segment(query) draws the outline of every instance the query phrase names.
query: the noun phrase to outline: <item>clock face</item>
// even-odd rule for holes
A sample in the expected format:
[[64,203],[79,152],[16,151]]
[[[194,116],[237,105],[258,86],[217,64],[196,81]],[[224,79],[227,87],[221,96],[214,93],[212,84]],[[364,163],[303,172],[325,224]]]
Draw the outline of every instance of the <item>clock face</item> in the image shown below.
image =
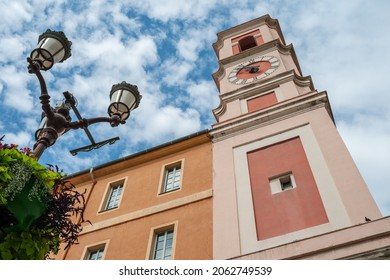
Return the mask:
[[229,73],[228,78],[229,82],[239,85],[252,83],[266,77],[275,71],[279,66],[279,61],[276,57],[270,56],[259,56],[250,59],[238,65]]

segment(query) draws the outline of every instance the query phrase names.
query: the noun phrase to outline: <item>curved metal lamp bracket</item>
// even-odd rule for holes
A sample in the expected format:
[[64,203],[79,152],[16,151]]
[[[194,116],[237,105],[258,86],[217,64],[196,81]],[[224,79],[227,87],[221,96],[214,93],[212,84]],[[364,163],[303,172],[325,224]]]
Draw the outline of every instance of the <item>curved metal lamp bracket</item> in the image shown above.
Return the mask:
[[120,124],[125,122],[120,120],[119,116],[105,117],[100,117],[88,119],[82,118],[76,106],[75,100],[72,94],[66,91],[63,94],[67,102],[71,107],[79,121],[68,123],[68,128],[75,129],[82,128],[85,132],[91,143],[91,145],[86,146],[76,149],[69,151],[74,157],[79,152],[88,152],[94,149],[97,149],[107,144],[114,144],[120,138],[118,137],[109,139],[96,143],[88,128],[88,126],[95,123],[104,122],[109,122],[112,126],[116,126]]
[[[87,152],[101,147],[107,144],[112,144],[119,140],[119,137],[109,139],[96,143],[88,128],[89,125],[101,122],[108,122],[113,127],[126,123],[122,121],[119,116],[113,115],[110,117],[100,117],[88,119],[82,118],[76,106],[76,101],[72,94],[68,92],[64,92],[65,102],[67,108],[63,108],[66,112],[62,111],[54,112],[50,105],[50,96],[48,93],[46,84],[40,70],[41,68],[40,62],[27,57],[28,65],[28,73],[35,74],[39,81],[41,92],[40,98],[42,106],[42,109],[48,120],[48,123],[54,124],[54,126],[45,128],[43,131],[52,131],[56,133],[41,133],[40,137],[35,144],[33,153],[36,158],[40,158],[45,149],[53,144],[59,136],[58,131],[67,131],[71,129],[75,129],[82,128],[91,142],[91,145],[79,148],[71,151],[71,155],[76,155],[78,152],[83,151]],[[76,122],[70,122],[69,111],[71,107],[78,119]],[[57,121],[59,116],[66,119],[65,124]]]

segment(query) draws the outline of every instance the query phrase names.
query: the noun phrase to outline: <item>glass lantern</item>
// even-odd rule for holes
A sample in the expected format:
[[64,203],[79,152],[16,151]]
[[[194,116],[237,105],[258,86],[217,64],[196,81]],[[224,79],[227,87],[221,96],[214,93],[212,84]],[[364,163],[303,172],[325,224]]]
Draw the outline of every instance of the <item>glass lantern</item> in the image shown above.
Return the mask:
[[113,85],[110,94],[110,104],[108,108],[108,113],[110,116],[117,115],[120,117],[121,121],[125,121],[130,115],[131,111],[138,107],[139,104],[142,97],[139,92],[137,86],[129,84],[125,82],[119,84]]
[[55,31],[48,29],[47,31],[39,36],[38,44],[37,48],[32,51],[30,58],[35,61],[39,61],[42,70],[49,70],[55,63],[64,61],[71,56],[71,48],[72,42],[68,40],[64,33]]

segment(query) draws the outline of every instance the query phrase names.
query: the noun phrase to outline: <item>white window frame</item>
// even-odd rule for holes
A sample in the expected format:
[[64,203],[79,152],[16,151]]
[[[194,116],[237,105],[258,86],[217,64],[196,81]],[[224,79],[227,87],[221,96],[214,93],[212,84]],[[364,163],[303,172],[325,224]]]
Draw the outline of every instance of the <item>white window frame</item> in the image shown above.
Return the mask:
[[[166,169],[165,174],[165,176],[163,190],[164,193],[168,192],[173,191],[180,188],[181,176],[181,165],[177,165]],[[171,178],[169,177],[172,176]]]
[[[109,183],[105,193],[104,198],[99,209],[100,209],[99,213],[113,210],[119,208],[121,200],[122,200],[125,189],[127,178],[125,178],[112,182]],[[117,205],[110,207],[109,207],[111,202],[113,198],[112,197],[113,193],[119,186],[121,190],[119,194],[115,194],[117,201]]]
[[146,260],[153,260],[155,259],[155,255],[156,245],[158,235],[172,230],[173,232],[172,241],[171,254],[170,259],[173,260],[175,259],[175,253],[176,241],[178,230],[178,221],[173,221],[173,222],[166,224],[161,225],[154,227],[151,228],[148,243],[148,249],[146,255]]
[[103,260],[105,259],[105,255],[107,251],[109,240],[105,240],[107,241],[99,242],[100,243],[91,244],[85,247],[82,255],[82,260],[95,260],[97,259],[90,259],[92,254],[96,252],[98,252],[98,256],[100,250],[100,258],[98,259],[97,260]]
[[[182,188],[183,177],[184,165],[184,159],[177,161],[176,162],[167,164],[162,167],[162,171],[160,179],[158,195],[161,195],[169,193],[183,189]],[[168,185],[169,176],[172,170],[173,174],[171,179],[173,181]],[[174,185],[177,184],[176,186]]]
[[[103,260],[104,251],[104,247],[100,247],[102,248],[98,248],[94,250],[90,250],[88,253],[88,258],[86,259],[91,260]],[[93,254],[96,254],[97,256],[97,258],[91,258]]]
[[109,194],[107,200],[104,210],[108,210],[116,208],[118,208],[119,202],[121,198],[123,191],[123,184],[117,184],[119,185],[111,186],[110,187]]
[[[153,260],[171,260],[173,255],[173,247],[174,237],[175,231],[174,233],[174,228],[170,228],[160,232],[155,232],[154,242],[153,246],[152,257]],[[161,256],[161,258],[157,258],[158,244],[161,240],[162,242],[162,247],[160,251],[162,251]],[[169,255],[166,254],[169,249]]]

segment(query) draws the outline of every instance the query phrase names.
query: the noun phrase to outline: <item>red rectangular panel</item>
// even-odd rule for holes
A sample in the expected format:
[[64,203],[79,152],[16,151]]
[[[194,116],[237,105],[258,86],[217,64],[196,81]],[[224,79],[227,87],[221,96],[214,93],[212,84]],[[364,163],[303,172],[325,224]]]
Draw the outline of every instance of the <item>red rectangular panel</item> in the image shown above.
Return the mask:
[[[328,219],[313,175],[303,147],[299,137],[298,137],[250,152],[247,154],[256,224],[258,241],[322,224],[327,223]],[[295,178],[296,188],[291,189],[274,194],[271,193],[269,180],[276,176],[291,172]]]
[[275,104],[277,103],[277,99],[275,93],[276,92],[273,92],[257,97],[247,100],[248,112],[251,112],[259,110]]

